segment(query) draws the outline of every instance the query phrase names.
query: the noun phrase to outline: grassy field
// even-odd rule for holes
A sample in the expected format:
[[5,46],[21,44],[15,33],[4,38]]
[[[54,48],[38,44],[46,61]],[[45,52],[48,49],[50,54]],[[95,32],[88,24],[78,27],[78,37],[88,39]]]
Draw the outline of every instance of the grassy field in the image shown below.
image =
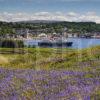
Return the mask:
[[3,100],[100,100],[100,46],[95,46],[97,47],[93,47],[82,50],[68,49],[62,48],[56,49],[58,48],[19,48],[15,49],[7,48],[0,48],[0,99]]
[[[74,70],[91,70],[90,66],[91,67],[95,67],[100,65],[99,61],[100,55],[100,46],[96,46],[98,47],[94,47],[82,50],[67,49],[63,48],[58,48],[60,49],[54,48],[30,48],[16,49],[0,48],[0,66],[4,68],[21,69],[27,69],[44,70],[44,69],[47,70],[61,69]],[[82,67],[83,66],[85,67]]]

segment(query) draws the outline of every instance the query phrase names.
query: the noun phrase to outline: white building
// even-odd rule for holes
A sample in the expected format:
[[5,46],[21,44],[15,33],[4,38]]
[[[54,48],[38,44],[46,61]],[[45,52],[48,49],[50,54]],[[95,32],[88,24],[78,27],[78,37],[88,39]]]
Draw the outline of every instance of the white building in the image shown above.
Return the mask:
[[42,33],[37,36],[40,38],[47,38],[48,36],[44,33]]
[[68,38],[72,38],[73,36],[73,34],[69,33],[67,35]]

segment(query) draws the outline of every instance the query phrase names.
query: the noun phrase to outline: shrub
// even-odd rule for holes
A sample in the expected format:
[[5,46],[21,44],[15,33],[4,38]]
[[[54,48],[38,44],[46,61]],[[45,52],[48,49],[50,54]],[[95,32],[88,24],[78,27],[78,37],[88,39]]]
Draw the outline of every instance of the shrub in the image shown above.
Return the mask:
[[24,46],[24,42],[20,40],[0,40],[0,47],[5,48],[23,48]]

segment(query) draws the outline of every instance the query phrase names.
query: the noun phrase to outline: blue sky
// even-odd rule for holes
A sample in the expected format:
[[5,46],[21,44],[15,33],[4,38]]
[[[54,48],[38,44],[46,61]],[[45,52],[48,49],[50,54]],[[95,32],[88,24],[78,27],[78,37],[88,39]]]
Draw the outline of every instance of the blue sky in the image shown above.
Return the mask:
[[93,13],[93,11],[100,14],[99,10],[100,8],[100,1],[98,0],[0,0],[0,12],[6,12],[4,11],[11,12],[29,12],[34,13],[32,12],[48,11],[52,12],[56,11],[67,12],[74,11],[80,13],[88,12],[92,11]]
[[[79,16],[93,16],[91,15],[95,16],[95,21],[97,16],[98,21],[99,19],[100,13],[99,9],[100,11],[100,0],[0,0],[0,15],[2,20],[3,18],[1,17],[7,17],[6,14],[11,14],[9,15],[13,14],[13,18],[15,13],[17,14],[18,13],[24,14],[22,13],[26,14],[30,14],[30,16],[34,16],[32,14],[44,12],[46,12],[45,14],[47,14],[47,12],[54,15],[57,12],[63,13],[62,14],[63,16],[67,16],[70,13],[79,14]],[[56,17],[57,15],[57,14],[55,15]],[[10,15],[9,18],[10,20]]]

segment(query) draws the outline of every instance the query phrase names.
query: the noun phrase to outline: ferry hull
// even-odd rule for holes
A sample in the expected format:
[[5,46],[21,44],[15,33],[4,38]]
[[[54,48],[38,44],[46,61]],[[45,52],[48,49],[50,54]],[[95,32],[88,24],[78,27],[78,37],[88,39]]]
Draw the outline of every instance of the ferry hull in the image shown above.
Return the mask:
[[71,47],[73,43],[74,42],[67,42],[59,43],[55,42],[57,43],[45,42],[39,42],[38,45],[40,47]]

